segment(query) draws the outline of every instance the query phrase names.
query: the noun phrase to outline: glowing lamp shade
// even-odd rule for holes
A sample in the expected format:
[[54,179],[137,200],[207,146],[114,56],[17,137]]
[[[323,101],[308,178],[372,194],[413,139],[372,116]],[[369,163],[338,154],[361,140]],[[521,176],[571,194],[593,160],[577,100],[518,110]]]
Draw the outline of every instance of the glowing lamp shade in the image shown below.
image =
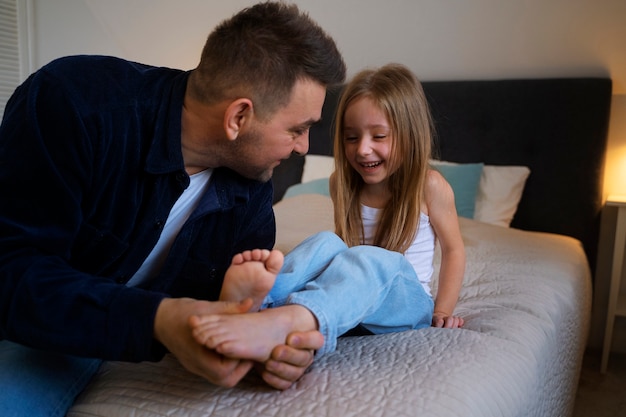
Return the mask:
[[604,186],[605,195],[617,195],[626,196],[626,144],[622,144],[609,149],[606,160]]

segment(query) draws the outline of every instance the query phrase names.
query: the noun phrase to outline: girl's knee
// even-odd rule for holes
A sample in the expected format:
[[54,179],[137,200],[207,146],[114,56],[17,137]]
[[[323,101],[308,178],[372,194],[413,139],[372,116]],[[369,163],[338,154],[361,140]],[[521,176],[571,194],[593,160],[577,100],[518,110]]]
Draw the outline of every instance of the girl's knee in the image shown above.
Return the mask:
[[321,231],[312,236],[315,237],[319,240],[340,241],[342,242],[341,238],[333,232],[331,231]]
[[323,231],[315,234],[311,236],[307,239],[312,243],[321,245],[322,244],[328,246],[335,246],[341,249],[346,249],[347,247],[343,240],[339,236],[333,232],[329,231]]

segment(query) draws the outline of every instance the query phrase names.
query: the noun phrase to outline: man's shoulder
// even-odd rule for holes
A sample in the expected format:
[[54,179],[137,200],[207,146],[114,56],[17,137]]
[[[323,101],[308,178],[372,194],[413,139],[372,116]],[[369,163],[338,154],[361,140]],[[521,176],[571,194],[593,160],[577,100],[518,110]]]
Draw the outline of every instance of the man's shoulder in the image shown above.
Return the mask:
[[136,62],[113,56],[99,55],[75,55],[57,58],[45,65],[40,71],[61,77],[71,77],[78,75],[89,78],[98,77],[117,77],[118,81],[122,81],[119,77],[120,74],[130,77],[134,75],[140,76],[152,72],[162,72],[174,74],[180,74],[182,70],[167,68]]
[[48,91],[48,98],[56,99],[61,95],[70,98],[78,108],[91,111],[96,106],[107,109],[123,108],[135,105],[142,102],[153,103],[162,99],[168,99],[171,95],[172,88],[179,90],[184,90],[184,71],[180,70],[143,64],[116,57],[97,55],[76,55],[55,59],[35,73],[29,80],[35,87],[32,92]]

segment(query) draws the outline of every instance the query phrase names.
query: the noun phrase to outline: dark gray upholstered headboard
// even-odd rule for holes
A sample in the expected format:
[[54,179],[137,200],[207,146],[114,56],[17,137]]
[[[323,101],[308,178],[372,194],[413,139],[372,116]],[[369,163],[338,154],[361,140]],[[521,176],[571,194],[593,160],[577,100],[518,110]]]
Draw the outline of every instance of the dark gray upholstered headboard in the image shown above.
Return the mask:
[[[560,79],[533,79],[478,81],[450,81],[422,82],[434,117],[436,133],[435,146],[438,159],[463,163],[478,162],[493,165],[525,165],[531,170],[523,195],[511,226],[525,230],[551,232],[575,237],[583,242],[592,270],[595,266],[602,195],[603,166],[606,147],[612,90],[609,78],[564,78]],[[322,114],[323,121],[311,129],[309,154],[332,155],[332,122],[339,91],[329,91]],[[302,173],[303,157],[294,157],[276,169],[274,177],[276,200],[280,199],[287,186],[299,181]]]

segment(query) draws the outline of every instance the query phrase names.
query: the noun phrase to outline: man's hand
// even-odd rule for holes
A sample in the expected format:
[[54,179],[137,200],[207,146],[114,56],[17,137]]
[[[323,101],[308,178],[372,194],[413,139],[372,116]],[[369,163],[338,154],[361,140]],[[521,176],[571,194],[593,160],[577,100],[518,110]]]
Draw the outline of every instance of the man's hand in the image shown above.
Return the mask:
[[313,362],[314,356],[314,351],[322,348],[324,343],[324,339],[321,333],[317,331],[311,331],[307,332],[294,332],[288,336],[286,345],[280,345],[274,348],[272,352],[271,358],[262,365],[259,370],[265,382],[271,386],[278,389],[285,390],[292,386],[294,382],[301,378],[304,373]]
[[176,357],[187,370],[202,377],[215,384],[226,387],[233,387],[246,375],[253,365],[251,361],[226,358],[201,345],[193,338],[189,318],[194,315],[229,313],[245,313],[250,307],[250,300],[241,303],[229,302],[216,302],[200,301],[188,298],[167,298],[162,301],[157,310],[154,327],[154,336],[159,341]]

